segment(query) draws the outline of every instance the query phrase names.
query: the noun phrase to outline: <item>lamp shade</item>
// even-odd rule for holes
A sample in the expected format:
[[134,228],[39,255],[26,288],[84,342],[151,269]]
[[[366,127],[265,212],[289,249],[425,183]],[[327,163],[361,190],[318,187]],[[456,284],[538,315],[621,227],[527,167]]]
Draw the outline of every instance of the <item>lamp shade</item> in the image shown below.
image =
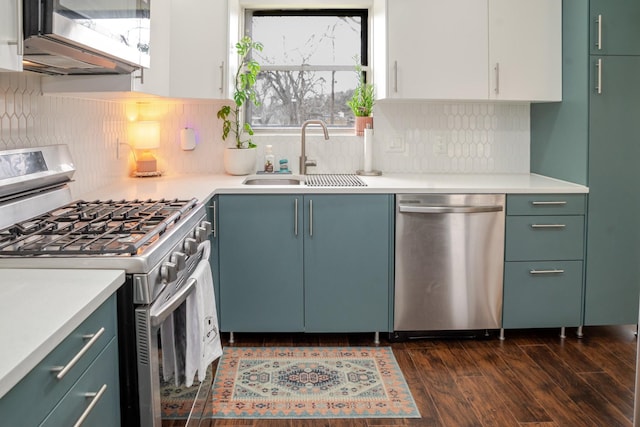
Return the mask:
[[158,122],[152,121],[139,121],[131,124],[129,131],[129,138],[136,149],[146,150],[159,148],[160,142],[160,127]]

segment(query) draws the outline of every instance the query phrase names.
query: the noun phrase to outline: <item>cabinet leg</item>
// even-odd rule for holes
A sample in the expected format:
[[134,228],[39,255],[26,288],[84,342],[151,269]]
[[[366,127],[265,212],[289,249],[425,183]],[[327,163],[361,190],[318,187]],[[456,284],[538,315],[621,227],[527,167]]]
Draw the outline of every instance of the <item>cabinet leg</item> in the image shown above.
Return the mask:
[[505,332],[504,328],[501,328],[500,331],[499,339],[502,341],[506,340],[505,339]]
[[577,330],[576,334],[577,338],[583,338],[584,334],[583,333],[583,327],[584,326],[580,325]]
[[379,345],[380,343],[380,337],[379,332],[375,332],[374,335],[374,343],[375,345]]
[[230,332],[229,343],[229,344],[233,344],[235,343],[234,332]]
[[561,339],[565,339],[566,337],[566,329],[565,327],[561,327],[560,332],[560,337]]

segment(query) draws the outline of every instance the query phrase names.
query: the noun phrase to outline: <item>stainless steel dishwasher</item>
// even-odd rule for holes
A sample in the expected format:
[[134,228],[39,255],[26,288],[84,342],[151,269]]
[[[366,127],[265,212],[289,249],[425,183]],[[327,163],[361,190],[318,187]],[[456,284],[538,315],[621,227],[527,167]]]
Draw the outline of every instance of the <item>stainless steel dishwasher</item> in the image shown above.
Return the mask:
[[396,227],[394,331],[416,331],[455,331],[497,329],[501,327],[504,255],[505,198],[503,194],[404,194],[396,196]]

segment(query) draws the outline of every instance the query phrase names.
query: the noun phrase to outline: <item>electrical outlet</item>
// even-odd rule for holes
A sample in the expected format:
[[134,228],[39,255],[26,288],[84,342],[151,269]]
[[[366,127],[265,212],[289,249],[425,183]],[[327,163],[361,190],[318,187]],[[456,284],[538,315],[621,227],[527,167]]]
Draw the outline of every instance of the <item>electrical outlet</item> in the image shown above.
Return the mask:
[[443,143],[441,136],[437,136],[435,139],[433,146],[433,153],[437,155],[443,155],[447,153],[447,145],[444,141]]
[[390,153],[403,153],[405,150],[405,144],[404,137],[401,135],[396,135],[388,141],[387,152]]

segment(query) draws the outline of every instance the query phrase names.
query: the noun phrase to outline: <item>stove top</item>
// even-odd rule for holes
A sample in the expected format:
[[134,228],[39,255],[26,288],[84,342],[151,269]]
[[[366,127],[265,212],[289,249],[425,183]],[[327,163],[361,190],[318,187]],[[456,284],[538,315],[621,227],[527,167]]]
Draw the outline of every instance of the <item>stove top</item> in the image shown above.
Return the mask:
[[35,256],[39,255],[58,256],[132,256],[141,255],[144,251],[182,218],[195,208],[197,200],[163,200],[103,201],[76,201],[30,219],[22,221],[0,230],[0,256]]

